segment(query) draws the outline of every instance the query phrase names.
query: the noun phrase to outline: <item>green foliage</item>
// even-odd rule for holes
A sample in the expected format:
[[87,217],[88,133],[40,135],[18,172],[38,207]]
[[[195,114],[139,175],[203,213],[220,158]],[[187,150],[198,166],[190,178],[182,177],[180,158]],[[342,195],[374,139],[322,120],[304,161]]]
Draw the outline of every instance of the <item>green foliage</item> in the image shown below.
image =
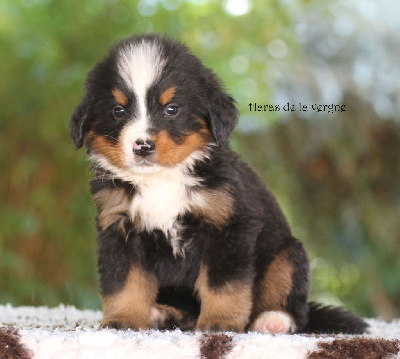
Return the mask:
[[[238,104],[242,119],[231,145],[260,172],[277,195],[293,225],[295,235],[301,238],[312,253],[313,295],[331,302],[341,301],[365,315],[395,315],[400,300],[399,261],[399,159],[399,122],[382,122],[372,109],[359,115],[366,105],[360,102],[340,122],[335,116],[328,121],[294,117],[289,121],[278,117],[276,113],[249,114],[248,103],[256,101],[271,102],[277,90],[270,84],[279,82],[289,68],[303,67],[309,58],[296,40],[294,14],[301,9],[312,10],[313,1],[295,2],[290,5],[272,0],[237,1],[236,3],[253,4],[246,15],[229,14],[229,1],[187,0],[3,0],[0,4],[0,99],[0,162],[2,173],[0,180],[0,303],[40,305],[74,304],[82,308],[99,308],[95,252],[94,208],[88,191],[89,167],[84,151],[74,152],[68,131],[69,117],[82,95],[82,86],[86,73],[114,41],[135,33],[153,31],[170,35],[183,41],[219,75]],[[287,53],[282,59],[272,56],[270,45],[276,38]],[[321,17],[332,15],[323,11]]]

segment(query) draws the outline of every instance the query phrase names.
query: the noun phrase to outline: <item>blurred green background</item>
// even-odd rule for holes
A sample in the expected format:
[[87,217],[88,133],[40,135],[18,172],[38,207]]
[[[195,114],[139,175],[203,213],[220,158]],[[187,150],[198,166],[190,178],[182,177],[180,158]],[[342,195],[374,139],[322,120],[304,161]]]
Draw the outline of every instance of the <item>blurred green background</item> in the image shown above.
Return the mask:
[[[114,41],[135,33],[152,31],[168,34],[187,43],[198,56],[221,77],[229,93],[233,95],[241,112],[241,119],[231,142],[232,147],[262,175],[281,203],[297,237],[303,240],[312,260],[312,298],[325,303],[342,304],[364,316],[397,317],[400,313],[400,100],[400,20],[400,3],[396,0],[375,1],[315,0],[228,0],[223,2],[207,0],[1,0],[0,5],[0,190],[0,304],[56,306],[60,303],[73,304],[80,308],[100,308],[97,283],[95,251],[94,208],[88,191],[89,165],[82,150],[76,153],[68,131],[69,118],[81,95],[85,74]],[[312,111],[311,104],[344,104],[345,112]],[[280,111],[250,112],[249,103],[280,105]],[[284,111],[284,104],[295,105],[295,111]],[[299,111],[299,103],[308,105],[308,111]]]

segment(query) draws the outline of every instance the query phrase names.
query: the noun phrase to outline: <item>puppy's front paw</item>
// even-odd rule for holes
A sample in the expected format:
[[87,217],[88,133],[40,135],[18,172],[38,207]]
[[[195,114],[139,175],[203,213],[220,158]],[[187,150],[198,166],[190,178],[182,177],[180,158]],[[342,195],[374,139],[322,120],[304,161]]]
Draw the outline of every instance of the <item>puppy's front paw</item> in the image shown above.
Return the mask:
[[171,306],[158,304],[151,308],[150,316],[151,322],[151,327],[161,329],[170,329],[179,328],[182,330],[192,330],[195,326],[197,318],[193,315],[189,313],[182,310],[179,310]]
[[296,326],[291,317],[287,313],[279,311],[265,311],[260,314],[253,323],[250,328],[251,330],[256,331],[262,333],[277,334],[281,334],[292,333],[296,330]]
[[102,321],[100,327],[100,329],[112,329],[125,330],[131,328],[131,327],[128,322],[125,322],[120,320],[116,320],[110,319],[111,320]]
[[109,317],[107,318],[103,318],[103,319],[100,326],[101,329],[114,329],[123,330],[132,329],[132,330],[149,329],[150,327],[150,320],[139,320],[134,318],[116,317]]

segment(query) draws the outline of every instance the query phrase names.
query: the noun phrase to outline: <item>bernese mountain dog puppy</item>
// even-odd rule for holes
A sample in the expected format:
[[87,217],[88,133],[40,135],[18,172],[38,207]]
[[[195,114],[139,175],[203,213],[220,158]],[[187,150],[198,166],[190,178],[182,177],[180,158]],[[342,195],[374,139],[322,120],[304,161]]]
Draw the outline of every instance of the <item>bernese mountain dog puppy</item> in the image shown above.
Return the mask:
[[103,327],[142,329],[155,327],[242,332],[248,330],[266,333],[324,332],[362,333],[367,327],[366,323],[354,315],[339,308],[324,307],[308,302],[309,280],[309,262],[302,244],[294,238],[278,203],[256,174],[229,149],[228,138],[238,121],[238,113],[233,100],[224,90],[218,78],[180,43],[164,37],[149,34],[131,37],[116,44],[109,53],[87,76],[84,99],[76,108],[71,119],[70,130],[77,150],[86,144],[88,156],[93,163],[94,176],[91,182],[91,192],[98,211],[97,221],[98,263],[104,316]]

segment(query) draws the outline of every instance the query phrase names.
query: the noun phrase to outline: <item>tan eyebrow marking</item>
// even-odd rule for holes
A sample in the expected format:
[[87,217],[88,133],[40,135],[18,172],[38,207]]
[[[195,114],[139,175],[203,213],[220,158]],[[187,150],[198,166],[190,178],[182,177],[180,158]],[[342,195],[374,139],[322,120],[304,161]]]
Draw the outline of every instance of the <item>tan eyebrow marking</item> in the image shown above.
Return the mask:
[[176,87],[170,87],[168,88],[162,92],[159,98],[159,101],[163,106],[169,103],[175,95],[176,91]]
[[128,100],[124,93],[120,90],[116,88],[111,92],[116,100],[120,105],[125,106],[128,104]]

